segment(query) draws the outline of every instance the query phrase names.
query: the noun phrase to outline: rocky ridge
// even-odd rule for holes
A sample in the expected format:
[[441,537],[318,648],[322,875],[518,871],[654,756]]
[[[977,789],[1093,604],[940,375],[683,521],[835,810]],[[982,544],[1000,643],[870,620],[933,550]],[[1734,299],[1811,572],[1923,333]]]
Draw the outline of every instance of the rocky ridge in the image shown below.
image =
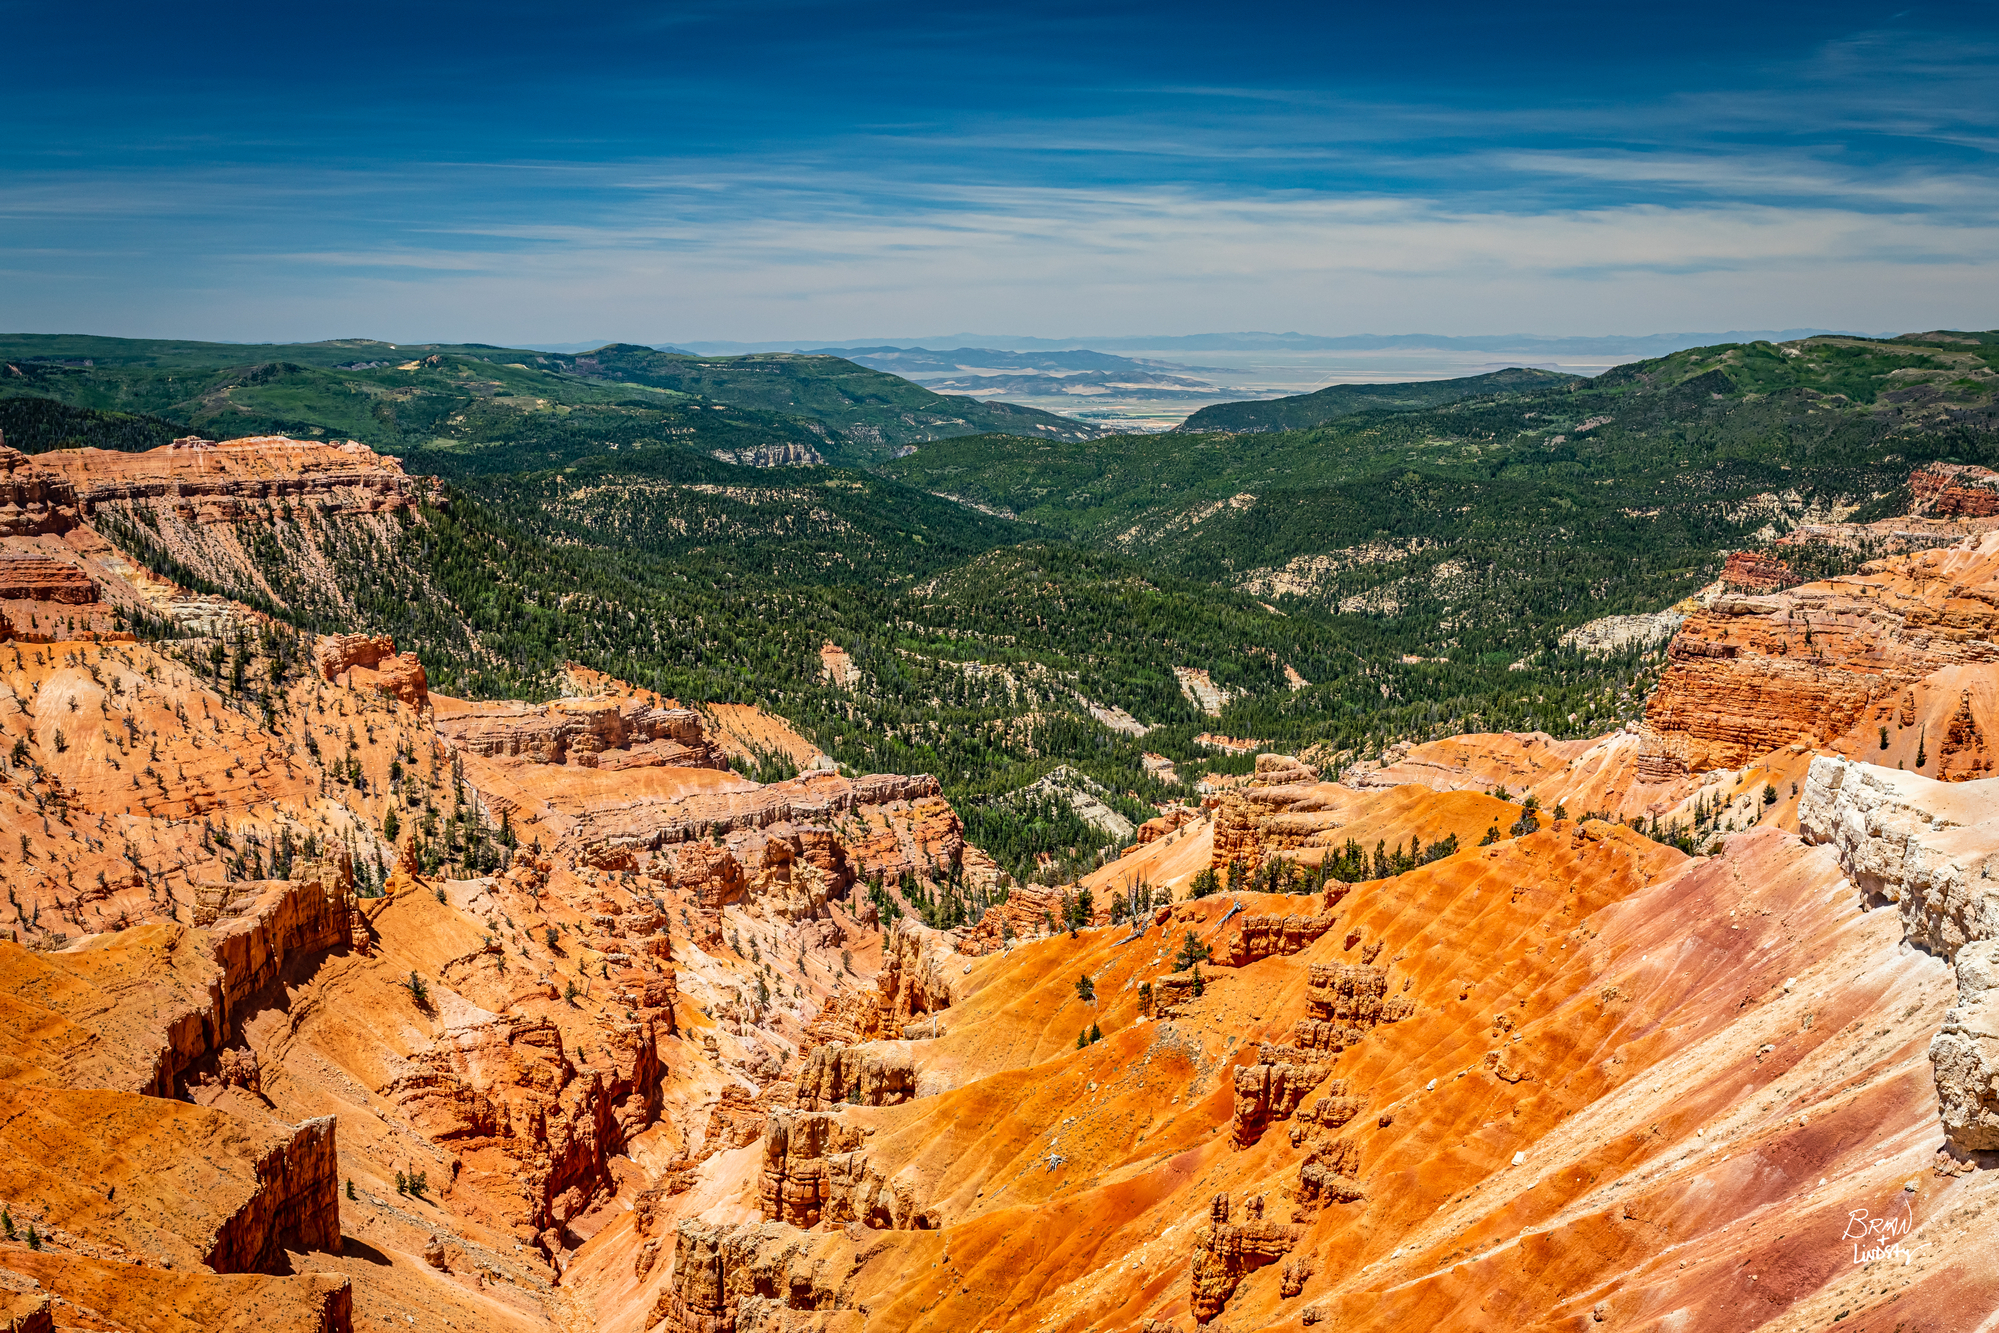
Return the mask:
[[1991,873],[1999,867],[1999,781],[1987,780],[1947,786],[1914,774],[1823,756],[1813,761],[1799,817],[1806,838],[1834,849],[1843,868],[1869,900],[1896,906],[1906,941],[1953,964],[1958,994],[1929,1050],[1943,1124],[1952,1148],[1966,1154],[1999,1150],[1999,968],[1999,889]]

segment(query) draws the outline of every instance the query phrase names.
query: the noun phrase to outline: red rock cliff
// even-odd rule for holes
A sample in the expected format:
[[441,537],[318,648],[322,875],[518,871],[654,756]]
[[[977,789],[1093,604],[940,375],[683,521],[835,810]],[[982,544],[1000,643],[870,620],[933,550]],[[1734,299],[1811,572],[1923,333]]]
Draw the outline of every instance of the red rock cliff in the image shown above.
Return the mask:
[[[1669,662],[1645,717],[1666,753],[1691,772],[1735,766],[1794,742],[1814,747],[1863,746],[1881,728],[1899,731],[1925,725],[1924,758],[1937,759],[1948,740],[1948,712],[1929,730],[1929,716],[1919,720],[1916,684],[1958,667],[1986,671],[1999,655],[1999,534],[1947,548],[1873,562],[1859,575],[1802,585],[1766,596],[1720,595],[1709,609],[1692,614],[1669,647]],[[1939,706],[1955,711],[1960,702],[1970,715],[1943,767],[1951,773],[1988,772],[1993,720],[1979,690],[1959,698],[1953,689]]]

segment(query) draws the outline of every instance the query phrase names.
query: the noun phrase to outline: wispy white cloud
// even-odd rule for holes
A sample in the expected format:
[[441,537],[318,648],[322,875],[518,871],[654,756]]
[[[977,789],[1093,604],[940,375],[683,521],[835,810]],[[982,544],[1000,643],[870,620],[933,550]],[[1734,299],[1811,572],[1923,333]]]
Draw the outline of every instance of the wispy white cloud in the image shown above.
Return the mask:
[[838,136],[756,146],[728,158],[577,147],[568,160],[471,152],[433,160],[192,162],[112,170],[59,164],[9,173],[0,197],[0,325],[254,338],[350,333],[513,340],[840,337],[859,329],[951,327],[1189,331],[1280,326],[1318,331],[1646,331],[1669,327],[1989,325],[1999,292],[1998,49],[1867,32],[1819,47],[1800,63],[1746,75],[1742,85],[1626,98],[1583,71],[1544,97],[1488,106],[1437,87],[1427,99],[1244,84],[1128,83],[1094,99],[852,123]]
[[[0,266],[60,276],[9,284],[0,319],[13,327],[81,327],[47,314],[57,288],[72,309],[108,313],[115,293],[85,291],[66,274],[144,264],[165,290],[138,315],[125,303],[122,327],[251,338],[368,331],[399,337],[559,338],[840,337],[855,329],[933,327],[1196,329],[1282,326],[1324,331],[1614,331],[1783,324],[1865,327],[1988,323],[1999,291],[1999,233],[1962,222],[1967,187],[1912,185],[1898,198],[1878,191],[1861,206],[1713,202],[1588,205],[1525,211],[1404,195],[1295,192],[1231,198],[1191,189],[1017,189],[982,186],[913,187],[844,173],[702,175],[683,164],[661,163],[635,173],[601,170],[563,207],[525,217],[473,209],[442,219],[417,194],[350,192],[339,220],[380,216],[389,222],[358,243],[352,227],[294,228],[291,203],[237,197],[257,184],[205,181],[197,206],[148,195],[123,179],[80,194],[93,217],[118,208],[153,219],[151,251],[77,245],[30,262],[0,249]],[[1551,158],[1532,165],[1584,177],[1607,168],[1600,160]],[[339,199],[336,185],[296,179],[294,201]],[[1667,164],[1660,171],[1699,174],[1699,163]]]

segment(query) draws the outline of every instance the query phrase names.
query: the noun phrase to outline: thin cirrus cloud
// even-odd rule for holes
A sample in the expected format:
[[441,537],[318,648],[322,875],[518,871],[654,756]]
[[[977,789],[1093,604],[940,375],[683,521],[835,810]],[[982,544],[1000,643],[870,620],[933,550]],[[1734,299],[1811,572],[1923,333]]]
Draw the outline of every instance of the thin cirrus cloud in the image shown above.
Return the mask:
[[1,94],[26,128],[0,150],[0,323],[16,327],[259,339],[366,333],[402,340],[564,341],[609,332],[640,340],[841,338],[863,329],[941,327],[1056,329],[1554,332],[1817,325],[1872,328],[1986,323],[1999,289],[1993,225],[1999,114],[1992,17],[1975,8],[1917,10],[1891,22],[1858,8],[1818,6],[1815,27],[1688,9],[1702,41],[1579,9],[1516,32],[1484,10],[1446,8],[1398,26],[1379,15],[1295,13],[1293,30],[1251,32],[1190,9],[965,8],[940,18],[797,3],[754,7],[605,6],[539,31],[545,41],[480,43],[466,33],[507,28],[505,5],[468,30],[450,8],[416,17],[401,45],[355,45],[366,12],[297,57],[297,83],[228,80],[211,67],[253,55],[240,28],[191,66],[115,51],[68,82],[26,79]]

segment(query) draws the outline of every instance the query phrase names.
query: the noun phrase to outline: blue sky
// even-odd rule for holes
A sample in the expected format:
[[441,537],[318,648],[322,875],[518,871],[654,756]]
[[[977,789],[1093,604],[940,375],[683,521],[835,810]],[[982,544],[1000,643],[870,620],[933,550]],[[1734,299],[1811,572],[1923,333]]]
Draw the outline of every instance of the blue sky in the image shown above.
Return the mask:
[[67,7],[0,0],[9,53],[0,92],[0,328],[262,340],[342,336],[493,341],[839,339],[976,329],[1051,336],[1229,330],[1573,334],[1811,326],[1875,329],[1999,325],[1999,8],[1989,4],[1351,5],[689,5],[446,3]]

